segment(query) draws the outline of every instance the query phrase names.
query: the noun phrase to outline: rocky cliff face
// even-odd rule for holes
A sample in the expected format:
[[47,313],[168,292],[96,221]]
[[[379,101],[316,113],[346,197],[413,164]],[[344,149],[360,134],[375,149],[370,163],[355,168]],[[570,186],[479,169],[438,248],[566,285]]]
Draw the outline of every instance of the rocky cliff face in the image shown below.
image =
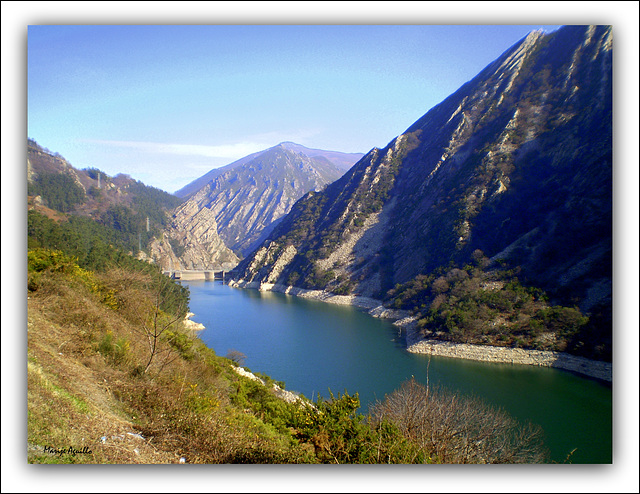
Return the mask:
[[569,26],[547,35],[534,31],[382,149],[373,149],[340,179],[321,192],[309,192],[295,206],[257,250],[238,265],[238,279],[246,282],[275,283],[383,298],[389,289],[451,262],[466,263],[477,248],[495,260],[502,259],[522,268],[521,277],[586,310],[598,303],[610,304],[611,287],[612,193],[612,32],[608,26]]
[[[204,229],[205,222],[214,219],[220,236],[232,250],[246,254],[271,231],[276,222],[289,211],[292,205],[305,193],[311,190],[318,191],[342,175],[347,165],[355,163],[361,154],[349,154],[309,149],[293,143],[283,143],[261,153],[257,153],[225,167],[215,170],[204,176],[208,180],[197,179],[194,184],[202,186],[187,199],[188,209],[199,213],[193,221],[199,221]],[[184,191],[192,191],[193,186],[187,186]]]
[[159,238],[155,238],[150,245],[150,254],[155,263],[165,270],[196,270],[220,268],[230,269],[238,263],[238,258],[224,243],[218,234],[215,216],[211,210],[207,208],[198,209],[197,204],[188,202],[178,207],[174,213],[171,222]]

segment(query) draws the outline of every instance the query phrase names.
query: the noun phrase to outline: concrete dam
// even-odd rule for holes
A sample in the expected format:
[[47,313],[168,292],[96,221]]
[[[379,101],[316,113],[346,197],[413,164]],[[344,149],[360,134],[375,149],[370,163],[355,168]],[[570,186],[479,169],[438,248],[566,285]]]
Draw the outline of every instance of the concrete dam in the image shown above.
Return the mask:
[[226,282],[232,270],[215,269],[213,270],[164,270],[163,274],[168,276],[173,279],[179,280],[192,281],[197,280],[214,281],[218,280],[219,281]]

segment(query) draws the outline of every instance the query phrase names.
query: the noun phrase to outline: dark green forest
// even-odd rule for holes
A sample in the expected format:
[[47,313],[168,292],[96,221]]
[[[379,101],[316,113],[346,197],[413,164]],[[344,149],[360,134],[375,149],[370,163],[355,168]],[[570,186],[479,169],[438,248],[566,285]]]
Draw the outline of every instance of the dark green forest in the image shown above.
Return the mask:
[[63,173],[49,173],[43,172],[38,175],[34,181],[28,183],[28,195],[33,196],[41,196],[46,205],[52,209],[63,212],[69,212],[73,210],[77,204],[81,204],[85,201],[86,195],[84,191],[69,174]]
[[611,315],[605,307],[597,307],[588,314],[582,313],[579,308],[552,304],[546,292],[534,286],[524,284],[518,279],[521,269],[517,266],[509,266],[506,261],[492,263],[478,249],[473,256],[473,261],[460,267],[453,262],[426,275],[419,275],[409,282],[398,285],[387,292],[386,303],[398,309],[410,310],[418,319],[418,328],[422,336],[459,343],[484,344],[541,350],[561,351],[598,360],[612,361]]

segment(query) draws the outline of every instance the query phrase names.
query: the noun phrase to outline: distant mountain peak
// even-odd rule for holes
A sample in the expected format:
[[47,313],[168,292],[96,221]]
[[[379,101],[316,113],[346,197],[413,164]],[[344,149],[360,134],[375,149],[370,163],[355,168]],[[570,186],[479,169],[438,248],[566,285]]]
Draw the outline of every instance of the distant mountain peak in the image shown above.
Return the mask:
[[253,153],[222,167],[215,168],[178,190],[174,194],[183,199],[193,195],[218,177],[233,169],[240,167],[266,153],[276,150],[281,149],[301,154],[309,158],[324,157],[338,169],[341,175],[347,170],[364,155],[361,153],[345,153],[337,151],[331,151],[309,148],[291,141],[283,141],[275,146]]
[[186,197],[190,212],[207,211],[202,217],[208,222],[214,218],[220,236],[228,246],[235,251],[247,254],[255,243],[262,239],[289,210],[294,203],[307,192],[320,190],[337,179],[363,155],[311,149],[287,140],[263,151],[251,154],[227,166],[212,170],[176,193],[178,197]]

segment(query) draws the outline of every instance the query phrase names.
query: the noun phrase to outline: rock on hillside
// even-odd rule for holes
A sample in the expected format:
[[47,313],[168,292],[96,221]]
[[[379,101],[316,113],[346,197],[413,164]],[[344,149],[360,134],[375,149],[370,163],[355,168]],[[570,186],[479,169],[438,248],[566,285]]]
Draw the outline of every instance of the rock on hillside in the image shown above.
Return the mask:
[[170,223],[159,238],[155,238],[150,245],[150,254],[155,263],[160,265],[163,270],[197,270],[217,268],[223,267],[228,270],[237,264],[238,258],[224,243],[218,234],[216,221],[212,211],[206,208],[198,209],[196,204],[188,201],[177,208]]

